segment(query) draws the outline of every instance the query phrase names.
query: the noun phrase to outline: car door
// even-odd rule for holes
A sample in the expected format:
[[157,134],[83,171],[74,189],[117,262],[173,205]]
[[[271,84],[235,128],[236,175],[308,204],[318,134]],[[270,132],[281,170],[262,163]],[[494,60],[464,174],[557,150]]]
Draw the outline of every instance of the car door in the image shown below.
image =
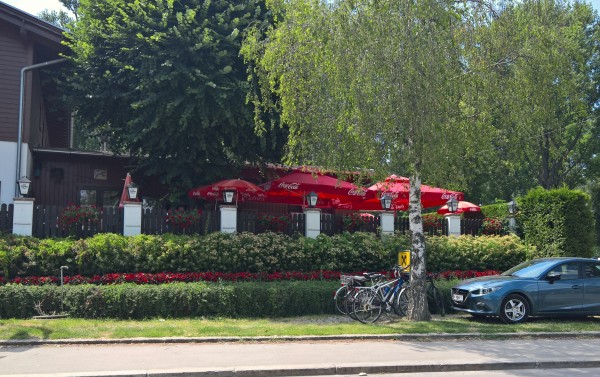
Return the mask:
[[[584,279],[580,279],[580,264],[574,260],[557,265],[542,277],[538,284],[539,292],[539,303],[538,312],[547,314],[554,313],[574,313],[582,311],[584,287]],[[549,274],[561,274],[560,279],[554,281],[546,279]]]
[[600,261],[590,261],[588,262],[583,262],[583,269],[582,267],[584,281],[584,285],[583,310],[592,314],[600,314]]

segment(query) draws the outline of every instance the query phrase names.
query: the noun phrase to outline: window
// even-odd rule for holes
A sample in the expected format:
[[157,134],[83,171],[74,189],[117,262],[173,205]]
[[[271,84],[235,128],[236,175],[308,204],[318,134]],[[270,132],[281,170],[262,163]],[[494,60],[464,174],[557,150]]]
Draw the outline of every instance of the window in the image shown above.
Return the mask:
[[552,269],[549,274],[555,273],[553,274],[560,274],[561,276],[560,280],[564,280],[579,279],[579,264],[576,262],[571,262],[569,263],[565,263],[558,266]]
[[107,188],[95,188],[89,189],[79,189],[79,196],[78,200],[80,205],[94,205],[98,207],[115,207],[119,205],[121,192],[117,189]]
[[583,266],[584,276],[586,278],[600,278],[600,263],[589,262],[585,262]]

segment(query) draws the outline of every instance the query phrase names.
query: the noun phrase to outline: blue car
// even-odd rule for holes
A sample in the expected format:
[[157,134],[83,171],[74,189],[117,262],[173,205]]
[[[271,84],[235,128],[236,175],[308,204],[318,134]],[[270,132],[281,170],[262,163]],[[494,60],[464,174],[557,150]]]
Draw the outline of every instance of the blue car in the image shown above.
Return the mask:
[[504,323],[513,324],[525,322],[529,316],[545,316],[568,315],[575,316],[600,315],[600,261],[595,259],[579,258],[546,258],[527,261],[518,265],[499,275],[482,277],[466,280],[452,288],[451,295],[454,310],[470,313],[475,317],[498,316]]

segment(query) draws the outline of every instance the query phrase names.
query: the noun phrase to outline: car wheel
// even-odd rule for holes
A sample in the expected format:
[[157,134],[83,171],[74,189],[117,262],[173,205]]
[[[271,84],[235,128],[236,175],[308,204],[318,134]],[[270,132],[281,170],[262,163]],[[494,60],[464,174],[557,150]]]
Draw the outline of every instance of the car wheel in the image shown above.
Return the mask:
[[499,315],[501,320],[505,323],[509,324],[513,324],[522,323],[526,321],[530,313],[530,307],[528,301],[522,296],[515,294],[511,294],[506,297],[502,302]]

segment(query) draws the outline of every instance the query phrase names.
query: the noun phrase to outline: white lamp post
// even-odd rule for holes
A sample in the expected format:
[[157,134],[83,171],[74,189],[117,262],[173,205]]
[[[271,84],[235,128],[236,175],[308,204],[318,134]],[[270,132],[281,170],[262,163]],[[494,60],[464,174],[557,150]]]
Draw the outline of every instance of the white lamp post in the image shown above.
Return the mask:
[[446,216],[448,227],[448,236],[461,236],[461,215],[456,213],[458,206],[458,202],[456,198],[452,197],[446,202],[449,212]]
[[392,198],[390,195],[386,194],[381,196],[380,201],[384,212],[380,214],[380,219],[381,235],[392,235],[394,232],[394,214],[387,212],[391,207]]
[[508,224],[509,232],[512,233],[516,233],[516,223],[515,216],[517,209],[517,205],[515,201],[511,200],[507,205],[509,214],[508,219]]

